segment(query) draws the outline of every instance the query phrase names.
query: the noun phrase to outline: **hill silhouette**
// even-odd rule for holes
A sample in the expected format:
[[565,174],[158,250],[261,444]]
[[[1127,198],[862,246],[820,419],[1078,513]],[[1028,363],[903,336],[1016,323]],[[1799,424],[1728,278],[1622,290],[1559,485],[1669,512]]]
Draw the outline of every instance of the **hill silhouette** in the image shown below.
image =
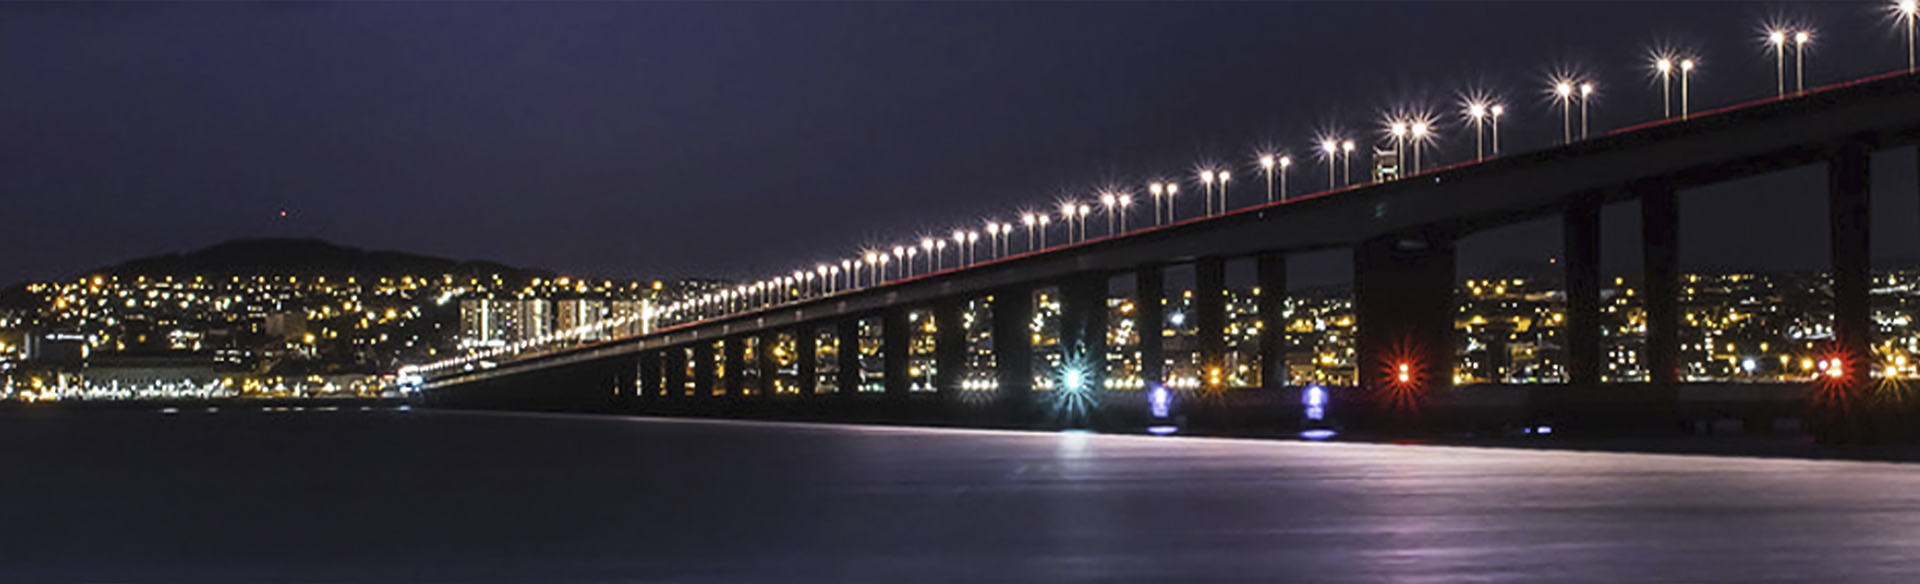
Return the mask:
[[457,276],[489,276],[497,274],[504,278],[517,279],[555,276],[551,271],[513,267],[489,261],[464,261],[393,251],[373,251],[339,245],[316,239],[271,238],[233,240],[192,252],[167,254],[131,260],[112,266],[89,271],[88,275],[206,277],[270,275],[389,277],[453,274]]

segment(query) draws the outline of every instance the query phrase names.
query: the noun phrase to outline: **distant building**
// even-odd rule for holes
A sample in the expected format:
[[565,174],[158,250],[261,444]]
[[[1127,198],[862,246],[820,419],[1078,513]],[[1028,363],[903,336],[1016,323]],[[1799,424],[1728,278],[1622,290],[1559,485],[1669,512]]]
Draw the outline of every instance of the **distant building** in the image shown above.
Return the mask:
[[[559,331],[570,331],[583,327],[589,327],[607,319],[609,312],[608,301],[596,299],[569,299],[556,302],[555,329]],[[607,329],[592,329],[580,336],[581,340],[592,341],[602,340],[609,338]]]

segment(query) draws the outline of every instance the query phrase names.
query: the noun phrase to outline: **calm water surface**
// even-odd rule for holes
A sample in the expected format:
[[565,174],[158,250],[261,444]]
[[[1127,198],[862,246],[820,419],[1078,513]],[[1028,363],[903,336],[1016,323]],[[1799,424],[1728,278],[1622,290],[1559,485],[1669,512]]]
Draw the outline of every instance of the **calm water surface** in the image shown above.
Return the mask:
[[304,581],[399,582],[1584,582],[1669,581],[1920,582],[1920,468],[1913,465],[1623,454],[732,423],[628,418],[380,411],[208,413],[190,410],[173,415],[144,412],[0,416],[0,581],[251,582]]

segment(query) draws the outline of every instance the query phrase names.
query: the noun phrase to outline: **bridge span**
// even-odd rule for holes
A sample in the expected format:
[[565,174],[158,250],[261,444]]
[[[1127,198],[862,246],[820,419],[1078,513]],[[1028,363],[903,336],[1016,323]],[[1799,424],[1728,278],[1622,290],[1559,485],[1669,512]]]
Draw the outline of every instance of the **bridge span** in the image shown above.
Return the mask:
[[[1018,426],[1140,427],[1170,423],[1183,411],[1217,420],[1298,425],[1309,400],[1283,376],[1285,335],[1272,321],[1261,324],[1255,387],[1231,392],[1206,375],[1184,386],[1168,378],[1161,334],[1139,334],[1137,384],[1108,380],[1111,335],[1106,316],[1116,276],[1132,283],[1138,322],[1161,322],[1166,269],[1191,265],[1195,280],[1194,322],[1202,373],[1226,366],[1225,262],[1252,258],[1259,290],[1285,290],[1288,255],[1339,248],[1353,251],[1358,387],[1333,388],[1328,394],[1352,423],[1384,428],[1433,425],[1435,419],[1475,419],[1468,411],[1498,411],[1516,421],[1546,416],[1667,426],[1684,403],[1722,403],[1722,398],[1683,400],[1679,358],[1678,196],[1686,189],[1809,165],[1828,167],[1836,352],[1849,365],[1872,362],[1869,293],[1869,159],[1875,152],[1914,145],[1920,133],[1920,77],[1904,72],[1631,128],[1545,150],[1472,162],[975,265],[657,330],[650,334],[556,351],[480,370],[433,372],[420,395],[424,404],[448,407],[588,410]],[[1476,231],[1555,216],[1562,217],[1565,237],[1567,383],[1530,388],[1515,406],[1494,388],[1453,387],[1455,243]],[[1601,384],[1599,210],[1603,204],[1635,201],[1641,215],[1649,382]],[[1819,392],[1796,387],[1734,402],[1768,404],[1749,413],[1809,403],[1809,394],[1844,400],[1874,383],[1868,366],[1851,366]],[[1033,327],[1038,290],[1058,306],[1058,354],[1036,362]],[[1283,294],[1267,293],[1257,300],[1258,315],[1280,314]],[[1162,412],[1152,387],[1169,384],[1176,412]]]

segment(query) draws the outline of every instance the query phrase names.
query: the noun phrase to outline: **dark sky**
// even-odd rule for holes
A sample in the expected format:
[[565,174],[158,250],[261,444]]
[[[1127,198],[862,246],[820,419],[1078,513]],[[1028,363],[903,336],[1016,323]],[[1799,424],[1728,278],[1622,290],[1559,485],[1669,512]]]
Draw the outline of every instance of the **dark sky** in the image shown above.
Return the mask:
[[[1904,33],[1883,18],[1881,3],[1579,2],[1285,3],[175,3],[0,5],[0,182],[6,200],[0,282],[61,277],[136,256],[198,248],[235,237],[309,235],[350,245],[509,262],[603,276],[758,275],[849,255],[865,244],[896,242],[1114,184],[1186,172],[1203,159],[1242,164],[1265,142],[1305,155],[1315,131],[1334,127],[1375,132],[1381,110],[1417,103],[1451,115],[1457,91],[1477,85],[1503,95],[1513,109],[1502,136],[1510,151],[1547,145],[1560,122],[1543,93],[1547,73],[1571,66],[1599,82],[1594,131],[1657,118],[1660,100],[1643,55],[1659,43],[1694,48],[1704,64],[1692,87],[1697,110],[1772,95],[1773,60],[1757,41],[1761,23],[1783,15],[1812,25],[1817,39],[1807,63],[1810,86],[1886,71],[1904,65]],[[1686,193],[1682,260],[1690,265],[1818,266],[1826,255],[1822,170],[1812,169]],[[1920,257],[1920,219],[1910,150],[1877,158],[1877,255]],[[1463,273],[1556,252],[1558,226],[1544,223],[1482,235],[1464,243]],[[1437,159],[1454,161],[1472,149],[1470,136],[1448,136]],[[1608,245],[1609,269],[1630,267],[1627,236]],[[1609,233],[1632,235],[1631,221],[1609,223]],[[1335,266],[1305,276],[1343,280]]]

